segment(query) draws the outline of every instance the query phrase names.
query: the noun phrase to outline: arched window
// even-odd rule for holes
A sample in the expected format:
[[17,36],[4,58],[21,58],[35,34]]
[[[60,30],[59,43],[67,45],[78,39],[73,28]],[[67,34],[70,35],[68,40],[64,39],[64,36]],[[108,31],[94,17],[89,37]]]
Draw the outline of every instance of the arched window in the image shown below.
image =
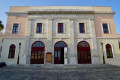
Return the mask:
[[56,41],[55,47],[67,47],[67,44],[66,43],[62,41],[58,41],[57,43]]
[[89,44],[87,42],[83,41],[82,40],[79,44],[78,42],[78,46],[81,47],[89,47]]
[[16,48],[14,44],[10,45],[9,51],[9,55],[8,58],[14,58],[15,54],[15,48]]
[[106,46],[106,50],[107,58],[113,58],[112,48],[110,44],[107,44]]

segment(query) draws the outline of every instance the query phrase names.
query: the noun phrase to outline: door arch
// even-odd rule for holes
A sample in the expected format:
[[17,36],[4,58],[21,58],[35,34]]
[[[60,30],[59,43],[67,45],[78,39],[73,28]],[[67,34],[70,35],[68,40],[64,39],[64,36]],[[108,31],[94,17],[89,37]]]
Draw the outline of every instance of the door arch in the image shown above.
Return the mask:
[[31,62],[29,63],[34,64],[44,64],[44,59],[45,47],[44,43],[40,41],[37,41],[33,43],[31,47]]
[[55,43],[57,44],[54,45],[54,64],[64,64],[64,47],[67,47],[67,44],[63,41],[59,41]]
[[90,64],[91,62],[91,54],[90,47],[89,43],[85,41],[82,41],[78,43],[77,48],[77,52],[78,60],[78,64]]

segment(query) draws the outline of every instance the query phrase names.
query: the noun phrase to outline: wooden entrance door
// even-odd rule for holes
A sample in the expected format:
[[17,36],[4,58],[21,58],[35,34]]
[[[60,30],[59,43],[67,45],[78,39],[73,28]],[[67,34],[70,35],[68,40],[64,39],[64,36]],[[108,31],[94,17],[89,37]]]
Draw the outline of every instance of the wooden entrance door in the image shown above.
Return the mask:
[[36,42],[32,45],[31,54],[31,64],[44,64],[44,51],[45,53],[44,48],[44,44],[42,42],[38,41]]
[[79,43],[77,47],[78,59],[78,64],[90,64],[91,62],[91,56],[90,47],[88,43],[84,41],[83,41]]
[[54,52],[55,50],[54,55],[54,64],[61,64],[61,47],[59,47],[55,48]]
[[54,63],[57,64],[64,64],[64,47],[57,47],[56,49],[55,47],[54,59]]
[[61,41],[60,41],[56,43],[54,47],[54,64],[64,64],[64,47],[67,47],[67,44],[65,42]]

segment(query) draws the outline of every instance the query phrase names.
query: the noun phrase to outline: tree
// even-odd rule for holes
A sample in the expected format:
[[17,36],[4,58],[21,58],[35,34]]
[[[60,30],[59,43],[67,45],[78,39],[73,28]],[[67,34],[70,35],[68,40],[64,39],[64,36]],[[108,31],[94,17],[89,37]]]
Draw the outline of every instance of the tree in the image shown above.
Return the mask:
[[0,21],[0,31],[4,29],[4,24],[3,26],[2,21]]

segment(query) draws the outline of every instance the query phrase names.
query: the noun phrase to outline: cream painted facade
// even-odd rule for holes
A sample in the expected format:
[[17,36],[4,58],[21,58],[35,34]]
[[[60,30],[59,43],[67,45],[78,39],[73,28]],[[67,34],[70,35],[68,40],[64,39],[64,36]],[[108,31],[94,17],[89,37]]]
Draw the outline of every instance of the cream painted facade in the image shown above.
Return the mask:
[[[31,56],[31,47],[34,42],[39,41],[43,42],[45,46],[44,59],[44,64],[47,64],[46,59],[46,53],[51,51],[52,55],[52,63],[50,64],[54,64],[54,45],[59,41],[64,41],[67,45],[67,57],[63,59],[67,61],[63,64],[78,64],[77,46],[79,42],[84,41],[88,42],[90,46],[91,58],[91,64],[103,64],[103,53],[105,57],[105,63],[116,65],[120,65],[120,53],[118,41],[118,36],[117,36],[114,22],[113,15],[116,13],[112,12],[112,11],[110,7],[105,7],[79,6],[40,6],[36,7],[32,6],[30,7],[10,7],[10,11],[6,13],[8,16],[5,35],[4,36],[2,46],[2,51],[0,61],[4,61],[8,64],[17,64],[18,54],[20,55],[20,64],[30,64]],[[8,58],[9,52],[9,48],[11,44],[15,44],[16,47],[15,52],[15,56],[12,60]],[[110,44],[112,47],[113,58],[107,58],[106,53],[106,44]],[[13,24],[18,22],[19,26],[18,33],[16,34],[12,34]],[[37,23],[42,23],[43,27],[42,29],[42,33],[36,33],[36,29]],[[108,25],[109,32],[108,34],[104,34],[102,25],[103,23],[107,23]],[[80,33],[79,30],[79,23],[84,23],[85,25],[85,33]],[[62,33],[58,33],[58,23],[63,23],[64,28],[64,32]],[[103,50],[102,52],[102,48],[101,43],[103,43]],[[19,48],[19,43],[21,43],[21,48]]]

